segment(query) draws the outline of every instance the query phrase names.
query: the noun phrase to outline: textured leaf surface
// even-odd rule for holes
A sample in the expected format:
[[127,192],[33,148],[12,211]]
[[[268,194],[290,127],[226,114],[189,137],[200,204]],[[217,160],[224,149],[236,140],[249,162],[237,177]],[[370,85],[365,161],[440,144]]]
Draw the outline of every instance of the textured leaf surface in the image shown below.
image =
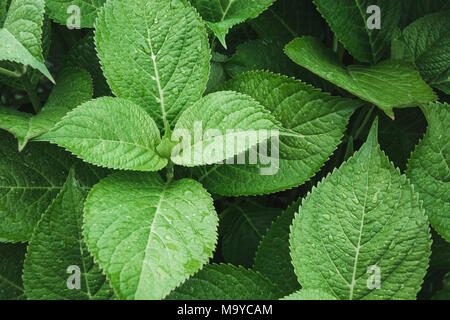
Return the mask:
[[80,69],[66,68],[59,73],[57,79],[57,84],[53,89],[46,103],[42,109],[36,116],[2,107],[0,107],[0,128],[4,129],[15,135],[19,142],[19,150],[22,150],[30,140],[45,133],[63,117],[68,112],[83,102],[91,99],[93,92],[92,81],[88,72]]
[[82,182],[84,186],[90,186],[96,182],[105,175],[104,171],[87,165],[73,158],[67,153],[57,147],[44,143],[32,143],[20,154],[17,150],[16,142],[7,132],[0,132],[1,147],[0,152],[0,238],[4,238],[10,241],[28,241],[31,237],[33,229],[43,213],[61,189],[66,179],[69,169],[75,164],[77,169],[77,176]]
[[[156,171],[165,167],[167,160],[160,157],[156,152],[156,147],[161,141],[159,131],[154,121],[144,110],[130,101],[119,98],[103,97],[85,103],[69,113],[46,134],[38,138],[60,145],[86,161],[97,165],[114,169],[149,171]],[[116,126],[119,121],[121,123],[120,127]]]
[[[292,261],[300,283],[306,289],[312,288],[322,290],[342,299],[414,299],[419,290],[429,262],[431,241],[429,227],[425,214],[418,197],[407,179],[390,162],[380,149],[377,142],[377,121],[375,121],[366,143],[349,160],[322,181],[304,200],[291,228],[290,240]],[[380,289],[370,289],[369,284],[376,284],[376,270],[380,272]]]
[[[271,130],[279,130],[278,123],[267,110],[249,96],[229,91],[213,93],[203,98],[183,113],[176,124],[174,134],[178,131],[183,138],[171,158],[175,164],[187,166],[195,166],[218,163],[242,153],[260,143],[265,141],[274,134]],[[255,133],[254,139],[245,139],[249,132]],[[266,135],[259,134],[257,130],[266,130]]]
[[198,15],[190,5],[183,0],[155,0],[151,1],[143,0],[128,1],[110,0],[105,5],[98,17],[96,24],[96,45],[105,76],[114,94],[121,98],[128,98],[147,110],[161,128],[166,118],[169,123],[174,121],[184,109],[200,99],[206,87],[209,71],[210,52],[206,30]]
[[286,46],[285,50],[287,54],[292,60],[320,76],[355,95],[378,106],[388,115],[393,117],[393,107],[408,107],[431,101],[438,99],[432,89],[423,81],[418,72],[411,67],[406,63],[398,61],[386,60],[374,66],[352,65],[345,67],[338,59],[334,52],[324,46],[318,39],[311,37],[304,37],[295,39]]
[[84,234],[90,250],[109,278],[113,287],[121,299],[161,299],[179,284],[198,270],[209,260],[216,245],[218,218],[214,208],[212,199],[199,183],[190,179],[184,179],[169,183],[164,183],[157,173],[124,173],[113,174],[92,188],[85,205]]
[[237,91],[251,96],[272,113],[275,118],[281,122],[284,127],[304,136],[304,138],[297,138],[290,140],[299,160],[290,160],[280,159],[278,171],[273,175],[261,175],[261,168],[267,168],[271,166],[266,164],[248,165],[217,165],[202,167],[195,170],[194,175],[212,192],[228,196],[251,195],[276,192],[297,186],[306,181],[317,172],[337,147],[344,132],[349,118],[355,108],[361,106],[361,102],[354,100],[332,97],[299,81],[265,72],[252,72],[242,75],[225,84],[224,89]]
[[450,26],[448,22],[448,18],[450,11],[442,11],[444,12],[433,13],[417,20],[404,29],[401,37],[408,51],[409,58],[418,69],[421,75],[426,82],[432,85],[436,84],[440,85],[444,82],[450,82],[448,79],[450,75],[450,53],[448,49],[450,45]]
[[76,6],[79,8],[80,16],[80,27],[85,28],[92,28],[94,24],[97,14],[100,9],[104,4],[107,0],[46,0],[46,11],[49,16],[55,21],[66,26],[68,19],[70,22],[70,18],[76,11],[69,10],[72,6]]
[[208,26],[214,33],[221,43],[226,49],[226,43],[225,38],[230,28],[237,24],[241,23],[250,18],[255,18],[262,12],[268,8],[275,0],[260,0],[256,1],[252,0],[189,0],[198,11]]
[[[315,0],[313,1],[317,6],[318,10],[327,21],[335,35],[336,35],[350,54],[362,62],[370,62],[375,63],[380,60],[388,47],[392,36],[393,31],[399,22],[402,11],[402,1],[378,0],[342,0],[338,1],[330,0]],[[372,30],[368,29],[367,24],[368,20],[372,13],[367,13],[367,9],[372,5],[377,5],[380,9],[381,28]]]
[[254,255],[259,243],[273,220],[281,213],[281,210],[276,208],[270,208],[252,203],[248,201],[242,203],[232,204],[220,214],[220,233],[222,236],[222,254],[226,262],[236,265],[241,265],[245,267],[251,267]]
[[262,239],[256,252],[253,269],[259,272],[268,278],[280,288],[283,292],[286,295],[300,289],[291,261],[289,243],[289,234],[291,225],[295,214],[298,210],[300,202],[299,200],[287,208],[272,224]]
[[424,207],[431,224],[446,240],[450,242],[450,172],[449,168],[450,162],[450,141],[447,126],[450,120],[450,108],[449,104],[433,103],[423,107],[428,123],[428,129],[423,139],[418,145],[412,154],[408,164],[407,175],[419,193],[420,197],[424,202]]
[[[114,296],[109,284],[99,268],[94,262],[88,251],[82,235],[83,205],[87,192],[75,178],[72,169],[61,191],[43,215],[36,228],[27,249],[27,253],[24,265],[24,273],[23,278],[26,295],[28,299],[45,300],[73,300],[108,299]],[[70,266],[77,266],[81,272],[80,277],[80,289],[68,289],[68,279],[72,273],[67,271]]]
[[287,296],[280,300],[336,300],[336,297],[333,296],[326,292],[318,290],[312,289],[302,289]]
[[226,264],[209,264],[195,275],[189,279],[169,295],[167,299],[174,300],[272,300],[280,298],[282,294],[276,286],[260,274],[244,268]]
[[42,37],[42,30],[45,7],[44,0],[12,0],[2,29],[0,29],[0,43],[2,43],[2,50],[0,50],[0,60],[4,60],[12,62],[16,62],[31,67],[40,71],[50,80],[54,81],[48,70],[44,64],[44,60],[41,43]]
[[20,300],[25,298],[22,281],[22,270],[26,249],[26,244],[18,244],[0,243],[0,300]]

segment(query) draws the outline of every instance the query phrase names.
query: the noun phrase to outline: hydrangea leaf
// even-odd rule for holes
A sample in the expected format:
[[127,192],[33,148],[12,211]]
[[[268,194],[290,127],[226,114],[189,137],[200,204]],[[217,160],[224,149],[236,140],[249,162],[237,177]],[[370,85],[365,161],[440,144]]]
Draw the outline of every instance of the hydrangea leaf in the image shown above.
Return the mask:
[[[85,300],[108,299],[113,298],[114,294],[107,280],[93,260],[88,251],[82,235],[83,207],[87,192],[75,177],[72,169],[61,191],[48,208],[37,225],[27,249],[27,253],[24,265],[23,277],[25,293],[28,299],[43,300],[49,299],[54,300]],[[68,288],[68,283],[75,285],[69,278],[76,267],[80,272],[80,288]]]
[[436,103],[432,103],[422,107],[428,122],[428,129],[423,139],[417,146],[408,163],[407,175],[415,187],[424,203],[425,210],[434,229],[443,237],[450,242],[450,172],[449,168],[450,158],[450,147],[448,131],[446,127],[450,120],[450,107],[448,104]]
[[194,276],[187,280],[179,287],[170,294],[167,299],[172,300],[272,300],[280,298],[282,295],[281,291],[271,282],[260,274],[242,267],[238,267],[228,264],[209,264]]
[[22,271],[23,263],[25,258],[26,246],[25,244],[18,244],[0,243],[0,300],[21,300],[25,299],[22,278]]
[[24,149],[28,141],[45,133],[51,128],[66,114],[75,107],[91,98],[93,93],[92,80],[88,72],[80,69],[69,68],[65,68],[57,76],[57,84],[53,89],[46,103],[40,112],[35,117],[30,114],[9,109],[4,107],[0,107],[0,128],[7,130],[15,136],[19,142],[19,151]]
[[243,22],[251,18],[255,18],[270,6],[276,0],[261,0],[257,1],[249,0],[190,0],[191,4],[197,9],[207,25],[214,33],[224,47],[227,48],[225,38],[229,30],[235,25]]
[[[280,129],[278,123],[267,110],[249,96],[229,91],[222,91],[208,95],[183,112],[175,126],[173,140],[181,140],[177,147],[175,147],[171,160],[176,164],[186,166],[197,166],[218,163],[233,157],[271,138],[275,131]],[[259,134],[258,130],[264,130],[266,134]],[[254,133],[252,138],[246,137]]]
[[330,49],[326,47],[316,38],[306,36],[304,37],[295,39],[287,45],[285,49],[286,53],[292,60],[325,79],[346,90],[362,99],[372,103],[376,105],[392,118],[394,117],[393,108],[395,107],[402,108],[409,107],[432,101],[438,99],[433,91],[422,79],[419,73],[405,62],[390,60],[386,60],[376,65],[371,66],[357,65],[344,66],[338,59],[335,53]]
[[45,8],[44,0],[12,0],[2,29],[0,29],[0,43],[2,43],[2,50],[0,50],[0,60],[19,63],[25,66],[29,66],[38,70],[54,83],[54,81],[52,77],[44,63],[41,41],[42,41],[42,30]]
[[[450,71],[450,55],[448,48],[450,45],[450,27],[448,23],[449,10],[430,14],[415,21],[403,30],[402,35],[396,40],[407,47],[406,59],[413,62],[419,71],[423,79],[433,87],[436,83],[439,87],[444,82],[448,82]],[[398,42],[392,42],[396,45],[400,45]]]
[[[47,133],[38,138],[61,146],[86,161],[99,166],[115,169],[150,171],[156,171],[166,167],[167,159],[161,157],[156,153],[156,148],[161,141],[159,131],[154,121],[144,110],[130,101],[118,98],[102,97],[85,103],[70,112]],[[117,127],[118,120],[122,126]]]
[[280,288],[286,296],[300,288],[290,257],[289,238],[290,227],[294,218],[294,214],[298,211],[300,201],[297,201],[287,208],[272,224],[263,237],[256,252],[253,269],[259,272],[268,278]]
[[[403,9],[401,1],[379,0],[342,0],[338,2],[331,0],[314,0],[318,10],[327,21],[331,29],[351,55],[360,61],[374,63],[378,62],[383,56],[389,46],[394,29],[397,27]],[[380,29],[368,29],[368,21],[373,12],[368,10],[373,5],[379,6],[380,12],[380,17],[381,25]]]
[[336,297],[326,292],[320,290],[312,289],[302,289],[300,290],[295,292],[281,299],[282,300],[336,300]]
[[[291,139],[293,151],[297,153],[297,160],[280,159],[276,169],[277,162],[240,165],[214,165],[201,167],[194,170],[193,175],[212,192],[228,196],[252,195],[275,192],[291,188],[300,185],[312,177],[328,159],[340,142],[347,125],[349,118],[355,109],[363,104],[359,101],[333,97],[299,81],[267,72],[257,72],[242,74],[224,85],[224,90],[232,90],[250,95],[272,113],[274,117],[282,123],[283,126],[305,137]],[[261,169],[265,168],[269,170],[272,165],[275,174],[261,175]]]
[[84,233],[89,250],[108,276],[114,289],[121,299],[161,299],[179,284],[197,271],[209,260],[216,245],[218,220],[211,197],[199,183],[189,178],[165,183],[157,173],[121,172],[110,176],[94,186],[87,199],[85,206]]
[[155,0],[151,1],[143,0],[126,1],[118,0],[109,0],[99,14],[96,24],[95,40],[98,53],[105,76],[114,94],[119,97],[129,99],[147,110],[160,128],[167,127],[167,122],[172,125],[182,111],[201,98],[207,84],[210,66],[210,51],[206,29],[200,18],[193,8],[184,0]]
[[222,254],[225,262],[250,268],[253,263],[253,258],[258,245],[265,234],[272,221],[280,215],[282,209],[266,207],[252,202],[249,200],[244,202],[233,203],[220,213],[220,224],[219,234],[221,234]]
[[292,262],[300,284],[306,289],[319,289],[342,299],[415,299],[421,285],[429,263],[431,239],[428,221],[417,194],[405,176],[396,169],[380,149],[377,140],[377,121],[375,121],[365,144],[350,159],[319,183],[304,200],[291,228],[290,241]]
[[10,241],[28,241],[31,237],[34,228],[41,216],[61,189],[67,177],[68,172],[72,165],[76,167],[77,177],[85,187],[89,187],[107,174],[104,170],[89,166],[79,160],[75,159],[61,149],[46,143],[31,143],[26,149],[19,153],[14,140],[10,135],[3,131],[0,135],[1,146],[0,151],[0,237]]
[[[59,23],[63,25],[67,25],[67,22],[71,20],[71,16],[78,13],[79,9],[80,19],[80,28],[92,28],[94,24],[97,14],[100,9],[104,4],[107,0],[67,0],[63,1],[59,0],[46,0],[46,12],[54,21]],[[73,6],[77,6],[77,9],[73,10]]]

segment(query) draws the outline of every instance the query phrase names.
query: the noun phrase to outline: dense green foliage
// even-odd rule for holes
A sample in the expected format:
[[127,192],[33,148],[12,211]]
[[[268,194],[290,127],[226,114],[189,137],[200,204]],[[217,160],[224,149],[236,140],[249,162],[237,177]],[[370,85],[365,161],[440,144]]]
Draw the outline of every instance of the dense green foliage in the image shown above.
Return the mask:
[[448,299],[450,295],[450,136],[447,126],[450,122],[450,3],[442,0],[68,0],[0,0],[0,299],[166,299],[175,300],[252,299],[269,300]]

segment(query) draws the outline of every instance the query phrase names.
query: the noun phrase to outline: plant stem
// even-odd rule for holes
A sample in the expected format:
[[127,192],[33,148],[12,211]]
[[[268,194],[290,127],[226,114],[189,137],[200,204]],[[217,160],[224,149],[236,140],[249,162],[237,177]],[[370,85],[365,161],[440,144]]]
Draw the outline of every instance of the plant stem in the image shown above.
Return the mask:
[[17,71],[11,71],[7,69],[0,67],[0,74],[2,74],[11,77],[16,78],[20,78],[22,75],[22,73]]
[[166,167],[166,175],[167,183],[169,183],[173,180],[174,174],[174,163],[169,159],[168,163]]
[[373,104],[370,109],[367,113],[362,123],[359,127],[354,136],[353,137],[354,140],[358,139],[359,136],[369,120],[375,108]]
[[40,100],[36,92],[36,88],[33,87],[26,73],[24,73],[20,78],[27,94],[30,100],[34,110],[36,114],[37,113],[41,110],[42,105]]

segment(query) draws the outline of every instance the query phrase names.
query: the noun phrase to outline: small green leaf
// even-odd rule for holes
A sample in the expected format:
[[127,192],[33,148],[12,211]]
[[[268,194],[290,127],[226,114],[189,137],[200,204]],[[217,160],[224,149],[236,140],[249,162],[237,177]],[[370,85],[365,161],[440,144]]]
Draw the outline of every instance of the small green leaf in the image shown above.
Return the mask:
[[197,271],[209,260],[216,245],[218,220],[211,197],[199,183],[190,179],[184,179],[173,182],[164,182],[157,173],[144,173],[122,172],[110,176],[94,186],[87,199],[85,206],[84,233],[88,247],[110,280],[113,287],[121,299],[161,299],[179,284]]
[[[38,139],[45,140],[63,147],[88,162],[97,165],[114,169],[149,171],[156,171],[166,167],[167,159],[160,158],[155,149],[161,141],[159,131],[151,117],[141,108],[130,101],[118,98],[102,97],[85,103],[70,112],[47,133]],[[121,126],[117,127],[119,121]]]
[[281,291],[265,277],[258,273],[244,268],[226,264],[209,264],[194,276],[188,280],[170,294],[167,299],[170,300],[272,300],[280,298],[282,295]]
[[197,9],[209,28],[211,29],[224,47],[227,48],[225,38],[230,28],[251,18],[255,18],[262,12],[268,8],[276,0],[260,0],[256,1],[250,0],[189,0],[193,6]]
[[300,290],[295,292],[281,299],[282,300],[338,300],[334,296],[329,294],[329,293],[319,290],[313,289],[302,289]]
[[45,133],[51,128],[65,115],[71,110],[82,103],[91,99],[93,93],[92,80],[88,72],[80,69],[70,68],[64,68],[57,76],[57,84],[53,89],[46,103],[42,109],[36,116],[2,107],[0,107],[0,128],[4,129],[15,135],[19,142],[19,151],[22,151],[30,140]]
[[423,201],[425,210],[434,229],[443,237],[450,242],[450,172],[449,168],[450,158],[450,147],[448,131],[446,127],[450,120],[450,106],[445,103],[432,103],[422,107],[428,122],[428,129],[423,139],[417,146],[408,163],[408,168],[406,173]]
[[23,263],[25,258],[26,246],[25,244],[18,244],[0,243],[0,300],[23,300],[25,298],[22,280],[22,271]]
[[291,228],[290,241],[292,262],[300,284],[306,289],[318,289],[343,299],[415,299],[423,280],[429,261],[431,242],[428,221],[417,195],[407,179],[389,161],[379,147],[377,140],[377,119],[366,142],[359,151],[339,168],[325,178],[304,200]]
[[104,4],[107,0],[63,0],[65,1],[57,0],[46,0],[46,12],[54,21],[66,26],[68,22],[72,21],[71,17],[79,12],[71,9],[75,6],[79,9],[80,27],[83,28],[92,28],[94,24],[97,14],[100,9]]
[[[37,225],[28,247],[25,261],[23,278],[26,296],[30,299],[43,300],[49,299],[54,300],[62,299],[66,300],[109,299],[115,297],[107,280],[89,253],[82,237],[82,229],[83,205],[87,192],[75,178],[73,169],[71,170],[68,178],[59,194],[48,208]],[[70,281],[71,271],[75,277],[76,267],[79,272],[79,279]],[[74,285],[79,280],[80,288],[69,288],[69,284]]]
[[346,67],[340,62],[334,52],[327,48],[316,38],[307,36],[295,39],[287,45],[285,49],[286,53],[292,60],[311,71],[364,100],[372,103],[376,105],[392,118],[394,117],[393,107],[404,108],[414,106],[431,101],[438,99],[433,91],[422,79],[419,73],[406,63],[398,61],[386,60],[374,66],[352,65]]
[[210,65],[210,52],[206,28],[193,8],[184,0],[135,0],[131,1],[109,0],[99,14],[96,24],[95,40],[98,53],[105,76],[113,92],[117,97],[129,99],[145,109],[152,117],[160,128],[168,129],[168,123],[172,126],[182,111],[201,98],[207,84]]

